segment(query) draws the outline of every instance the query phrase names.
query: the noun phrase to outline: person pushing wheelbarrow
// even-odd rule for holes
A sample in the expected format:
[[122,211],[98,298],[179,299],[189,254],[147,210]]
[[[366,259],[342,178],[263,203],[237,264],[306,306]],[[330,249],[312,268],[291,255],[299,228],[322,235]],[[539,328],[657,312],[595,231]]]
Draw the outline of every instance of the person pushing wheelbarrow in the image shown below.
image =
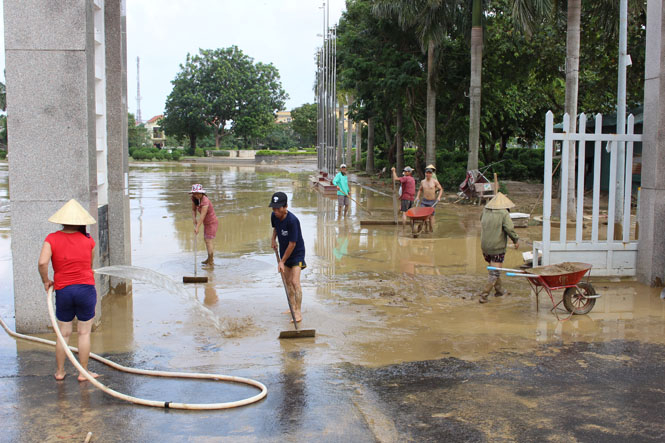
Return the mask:
[[[481,224],[482,228],[481,237],[481,247],[484,259],[492,267],[501,268],[505,257],[507,242],[509,236],[517,249],[519,242],[519,238],[515,230],[508,210],[516,205],[501,192],[498,192],[496,196],[489,201],[483,210],[481,217]],[[489,270],[488,281],[479,298],[479,303],[487,303],[489,295],[494,287],[496,297],[509,294],[502,287],[500,275],[500,271],[496,270]]]

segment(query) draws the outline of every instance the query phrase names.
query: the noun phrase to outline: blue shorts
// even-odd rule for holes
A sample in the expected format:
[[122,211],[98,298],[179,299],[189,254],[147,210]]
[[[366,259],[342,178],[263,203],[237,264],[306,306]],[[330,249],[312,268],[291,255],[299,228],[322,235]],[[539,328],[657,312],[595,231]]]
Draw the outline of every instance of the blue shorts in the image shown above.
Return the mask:
[[301,268],[301,269],[305,269],[307,266],[305,262],[304,257],[300,258],[293,258],[289,257],[289,259],[285,262],[285,266],[291,268],[297,266]]
[[82,284],[73,284],[56,291],[56,316],[59,321],[66,322],[71,322],[75,317],[80,321],[86,321],[92,319],[95,315],[95,309],[97,298],[96,290],[94,285]]

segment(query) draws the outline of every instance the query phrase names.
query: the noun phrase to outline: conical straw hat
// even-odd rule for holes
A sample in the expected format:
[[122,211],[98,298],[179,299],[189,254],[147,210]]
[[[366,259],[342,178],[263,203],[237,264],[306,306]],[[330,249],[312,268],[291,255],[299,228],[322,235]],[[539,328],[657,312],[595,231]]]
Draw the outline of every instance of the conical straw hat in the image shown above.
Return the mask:
[[66,225],[76,225],[78,226],[95,224],[96,220],[74,199],[71,199],[54,214],[48,219],[49,222]]
[[509,198],[502,193],[498,191],[497,195],[490,200],[485,207],[489,209],[509,209],[514,207],[515,205]]

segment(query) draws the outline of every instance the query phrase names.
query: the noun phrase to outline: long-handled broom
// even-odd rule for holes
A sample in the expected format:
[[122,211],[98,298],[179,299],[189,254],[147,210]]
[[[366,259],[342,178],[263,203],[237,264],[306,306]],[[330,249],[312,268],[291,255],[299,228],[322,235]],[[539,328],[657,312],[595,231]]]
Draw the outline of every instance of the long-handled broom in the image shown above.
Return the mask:
[[195,235],[194,240],[194,276],[183,276],[183,283],[204,283],[208,282],[208,276],[200,276],[202,277],[197,276],[197,235]]
[[[293,322],[295,330],[281,331],[279,335],[279,339],[304,338],[315,337],[315,329],[299,329],[296,322],[293,307],[289,298],[288,290],[285,279],[283,273],[280,273],[284,288],[286,293],[287,301]],[[275,249],[275,254],[278,264],[280,260],[279,254]]]

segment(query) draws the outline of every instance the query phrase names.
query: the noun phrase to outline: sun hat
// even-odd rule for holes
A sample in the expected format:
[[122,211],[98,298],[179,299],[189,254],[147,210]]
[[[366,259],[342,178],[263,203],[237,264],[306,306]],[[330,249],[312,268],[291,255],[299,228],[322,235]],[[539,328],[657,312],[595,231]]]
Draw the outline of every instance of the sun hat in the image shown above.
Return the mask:
[[271,199],[271,203],[270,201],[269,207],[274,208],[279,208],[283,207],[287,205],[287,195],[283,192],[276,192],[272,195]]
[[491,209],[509,209],[514,207],[515,205],[509,198],[502,193],[498,191],[497,195],[490,200],[484,208]]
[[427,171],[429,169],[433,171],[436,171],[436,167],[432,164],[430,164],[426,166],[425,171]]
[[83,206],[74,199],[71,199],[49,218],[48,221],[57,224],[82,226],[87,225],[96,224],[96,221]]
[[341,168],[345,168],[348,166],[345,164],[341,164],[340,166],[340,170]]
[[403,171],[405,172],[409,172],[409,173],[413,171],[413,169],[411,167],[407,166],[405,167],[404,167]]
[[203,188],[201,184],[193,184],[190,192],[189,192],[190,194],[197,193],[206,194],[206,192]]

